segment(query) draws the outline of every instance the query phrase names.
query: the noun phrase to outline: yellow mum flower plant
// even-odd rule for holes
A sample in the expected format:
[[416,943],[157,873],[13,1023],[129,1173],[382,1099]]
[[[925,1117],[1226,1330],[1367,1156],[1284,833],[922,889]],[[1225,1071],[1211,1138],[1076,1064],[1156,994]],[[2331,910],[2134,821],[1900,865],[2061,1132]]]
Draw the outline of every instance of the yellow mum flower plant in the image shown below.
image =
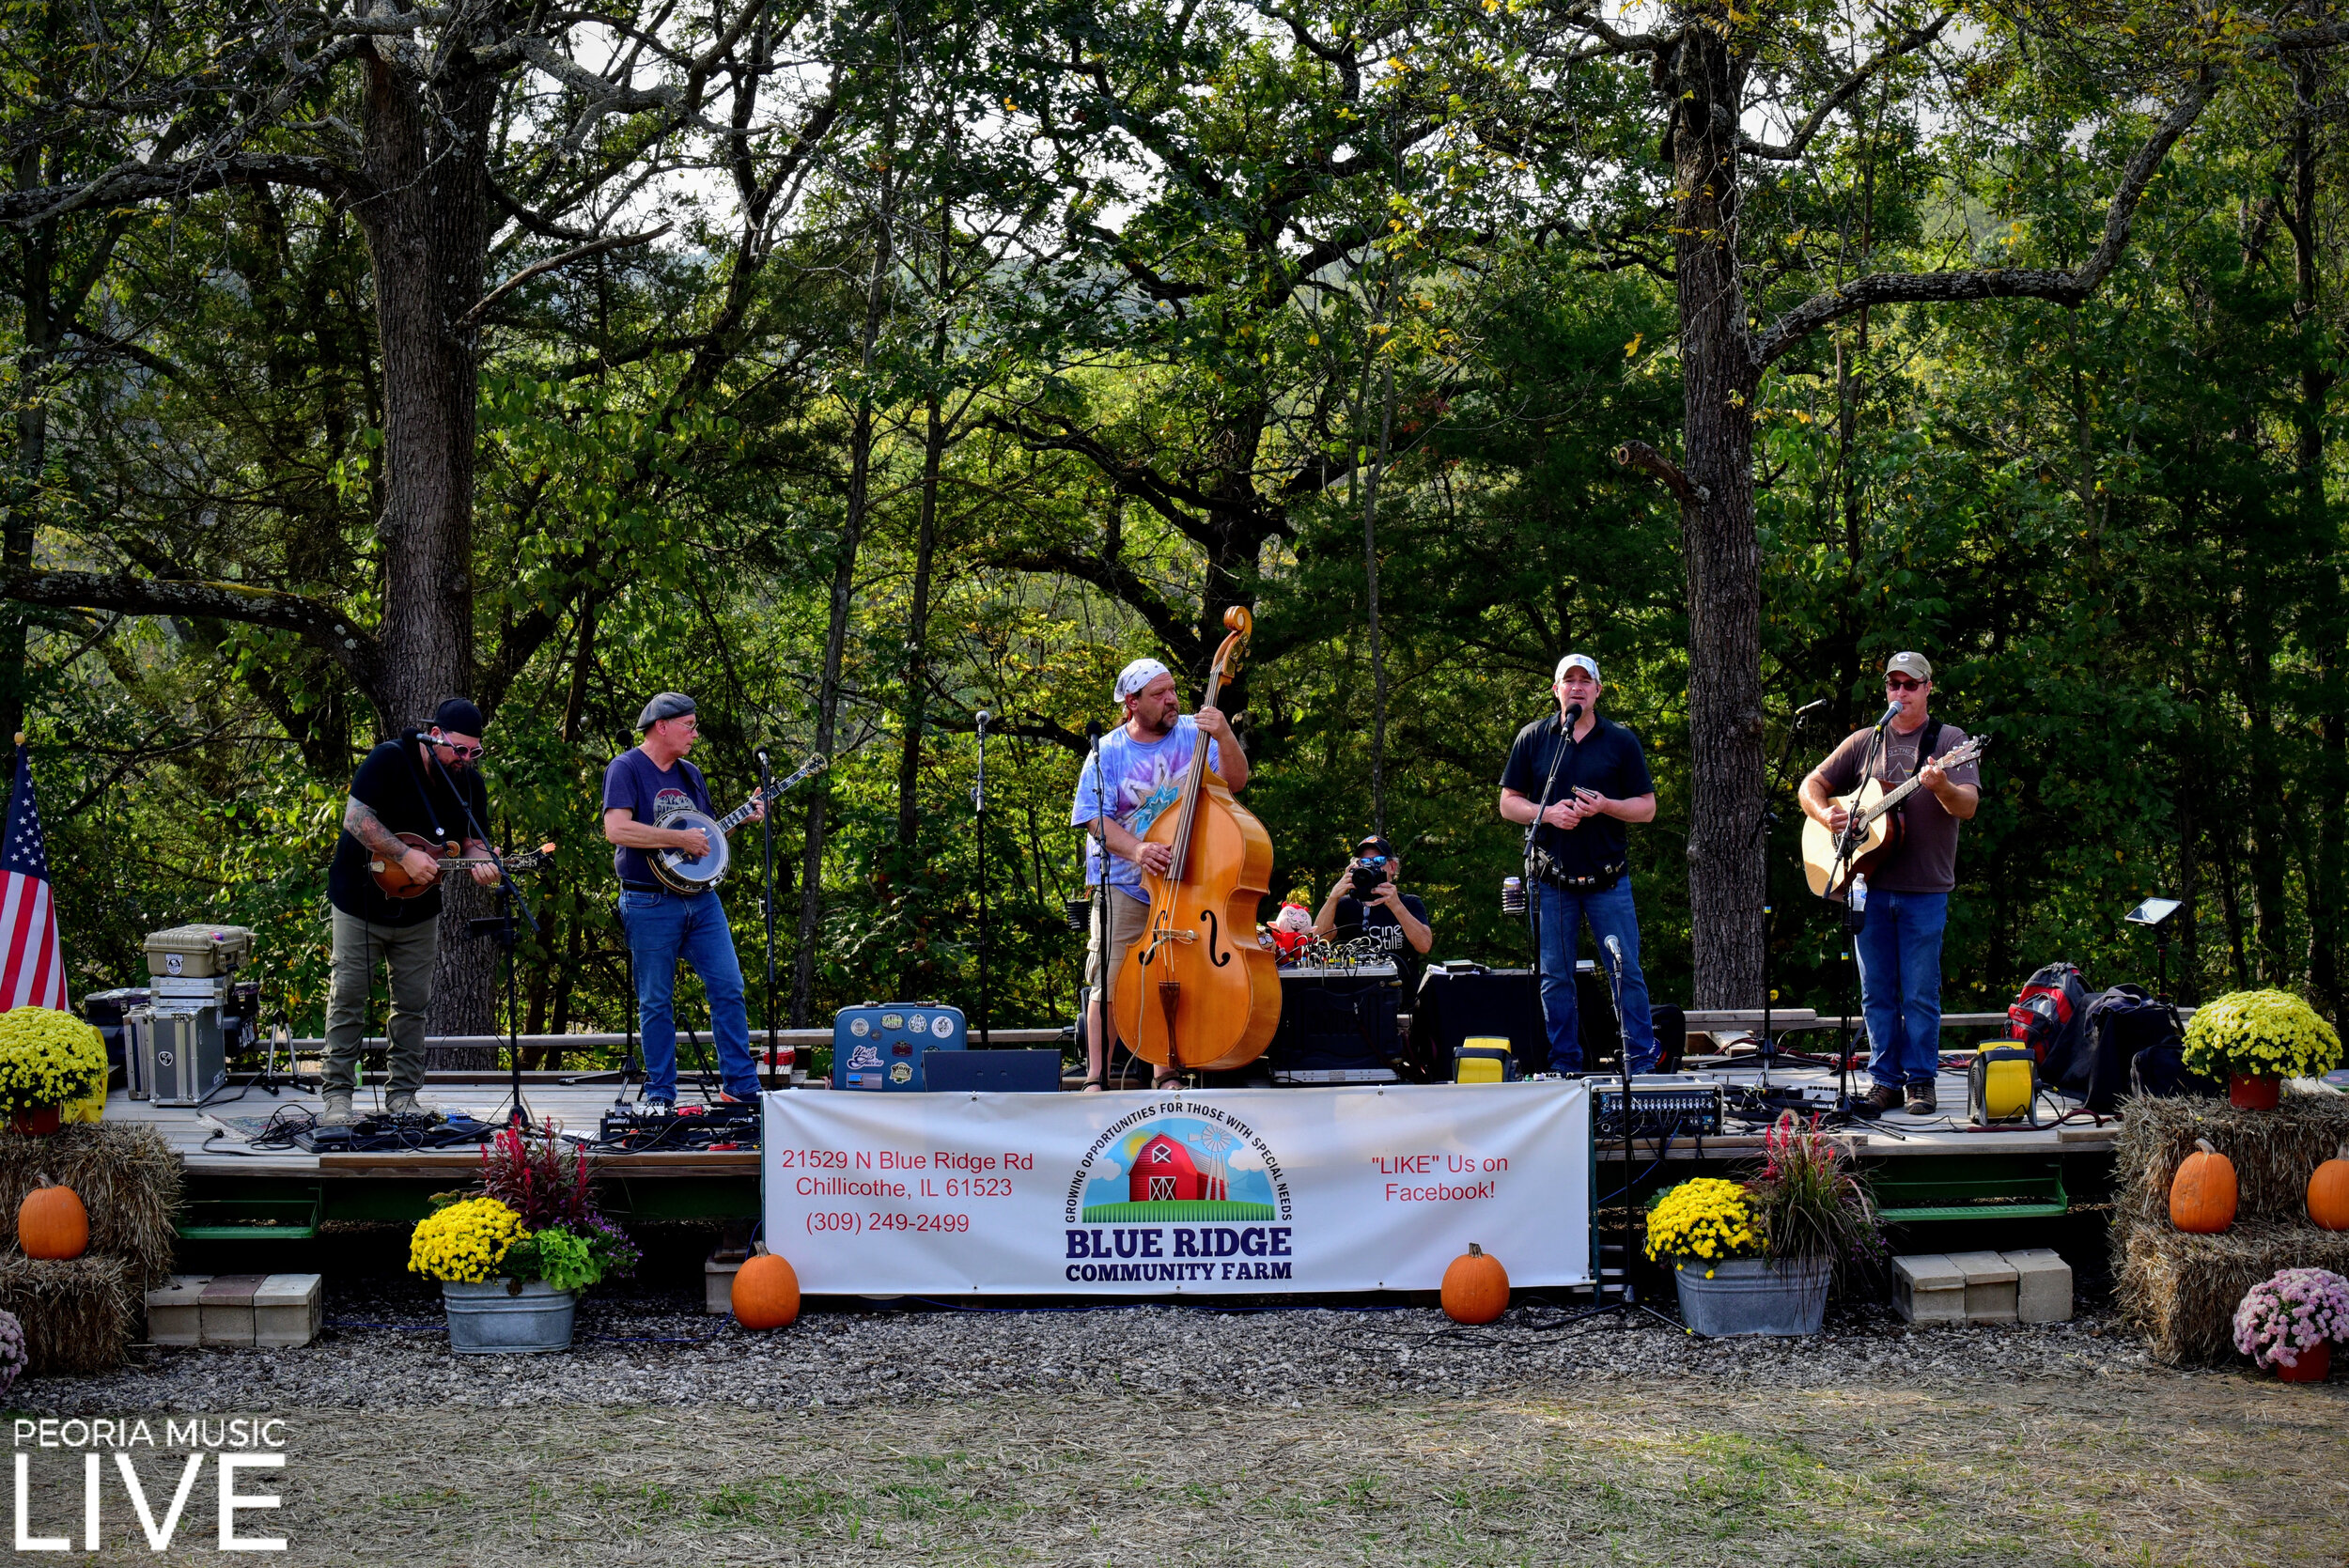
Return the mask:
[[102,1039],[96,1029],[67,1012],[29,1005],[0,1013],[0,1112],[11,1115],[80,1101],[104,1090],[109,1066]]
[[530,1236],[518,1213],[494,1198],[482,1197],[448,1204],[418,1222],[412,1235],[409,1270],[443,1282],[483,1283],[497,1276],[508,1249]]
[[1645,1251],[1651,1261],[1672,1256],[1679,1267],[1693,1260],[1708,1264],[1758,1255],[1761,1250],[1746,1188],[1738,1182],[1717,1178],[1697,1178],[1679,1184],[1666,1192],[1647,1214]]
[[2338,1033],[2304,999],[2284,990],[2262,989],[2234,992],[2197,1009],[2186,1027],[2183,1063],[2189,1070],[2222,1082],[2235,1077],[2282,1079],[2319,1077],[2341,1063],[2342,1047]]

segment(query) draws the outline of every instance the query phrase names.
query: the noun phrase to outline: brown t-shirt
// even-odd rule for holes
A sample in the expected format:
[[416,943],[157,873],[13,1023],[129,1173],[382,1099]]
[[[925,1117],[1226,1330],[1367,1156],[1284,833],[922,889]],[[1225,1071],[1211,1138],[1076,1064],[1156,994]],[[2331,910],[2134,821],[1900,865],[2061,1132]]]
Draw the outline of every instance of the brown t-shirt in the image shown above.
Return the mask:
[[[1947,893],[1954,888],[1954,865],[1960,824],[1930,791],[1921,787],[1902,805],[1906,825],[1904,839],[1869,877],[1870,887],[1914,893]],[[1933,723],[1929,718],[1926,724],[1904,737],[1889,726],[1873,774],[1890,789],[1908,780],[1917,771],[1919,744]],[[1832,796],[1845,795],[1860,784],[1859,768],[1874,731],[1865,729],[1854,733],[1835,749],[1819,769]],[[1968,738],[1958,727],[1943,722],[1935,742],[1934,755],[1944,755]],[[1952,783],[1979,785],[1978,766],[1971,761],[1949,772]]]

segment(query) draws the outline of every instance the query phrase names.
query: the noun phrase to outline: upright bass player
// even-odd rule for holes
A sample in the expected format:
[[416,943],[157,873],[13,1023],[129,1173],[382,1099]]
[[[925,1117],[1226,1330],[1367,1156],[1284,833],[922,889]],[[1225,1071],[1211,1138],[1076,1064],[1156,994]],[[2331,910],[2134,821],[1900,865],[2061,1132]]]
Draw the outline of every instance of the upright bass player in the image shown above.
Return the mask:
[[[1206,737],[1207,765],[1232,792],[1243,788],[1251,773],[1243,748],[1223,713],[1212,706],[1184,716],[1174,677],[1161,661],[1144,657],[1128,663],[1114,681],[1113,697],[1124,712],[1124,722],[1102,738],[1096,759],[1088,758],[1076,788],[1070,824],[1087,831],[1087,883],[1108,906],[1110,962],[1104,963],[1098,906],[1091,924],[1085,974],[1094,995],[1087,1019],[1089,1048],[1085,1091],[1097,1092],[1106,1087],[1106,1025],[1102,1003],[1150,922],[1151,902],[1143,873],[1164,877],[1173,862],[1170,845],[1143,842],[1152,826],[1178,800],[1202,736]],[[1166,1064],[1153,1078],[1157,1087],[1175,1082],[1174,1067]]]

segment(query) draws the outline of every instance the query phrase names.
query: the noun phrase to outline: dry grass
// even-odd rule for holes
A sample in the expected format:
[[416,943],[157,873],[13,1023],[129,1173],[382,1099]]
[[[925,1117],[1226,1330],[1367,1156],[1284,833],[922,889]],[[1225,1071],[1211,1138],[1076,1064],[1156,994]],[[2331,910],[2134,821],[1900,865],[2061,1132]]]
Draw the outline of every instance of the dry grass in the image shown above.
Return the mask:
[[89,1213],[91,1252],[127,1260],[132,1281],[142,1289],[160,1283],[171,1271],[175,1238],[174,1215],[179,1202],[182,1164],[153,1127],[102,1123],[69,1125],[52,1136],[33,1137],[0,1131],[0,1248],[16,1249],[16,1217],[23,1197],[37,1186],[41,1175],[74,1189]]
[[550,1409],[295,1414],[285,1513],[249,1519],[291,1537],[293,1563],[529,1565],[584,1563],[1544,1564],[1563,1560],[1690,1567],[1755,1563],[2237,1565],[2349,1558],[2349,1391],[2223,1377],[2162,1377],[1935,1390],[1895,1387],[1788,1391],[1615,1387],[1504,1402],[1217,1408],[1128,1397],[1013,1400],[771,1415]]

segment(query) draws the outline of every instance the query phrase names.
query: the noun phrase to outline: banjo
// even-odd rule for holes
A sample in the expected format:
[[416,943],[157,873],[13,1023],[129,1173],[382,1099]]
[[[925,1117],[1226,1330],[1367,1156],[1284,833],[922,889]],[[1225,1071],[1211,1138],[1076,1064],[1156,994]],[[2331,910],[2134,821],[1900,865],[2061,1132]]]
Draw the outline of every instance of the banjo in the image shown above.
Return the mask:
[[711,847],[707,855],[696,856],[676,848],[646,853],[646,860],[656,879],[671,892],[690,895],[717,888],[731,869],[731,850],[727,835],[748,818],[763,799],[770,801],[828,767],[830,759],[819,753],[811,755],[793,774],[774,784],[767,793],[754,792],[752,799],[724,816],[717,819],[688,806],[661,815],[656,825],[668,830],[700,829],[707,834]]

